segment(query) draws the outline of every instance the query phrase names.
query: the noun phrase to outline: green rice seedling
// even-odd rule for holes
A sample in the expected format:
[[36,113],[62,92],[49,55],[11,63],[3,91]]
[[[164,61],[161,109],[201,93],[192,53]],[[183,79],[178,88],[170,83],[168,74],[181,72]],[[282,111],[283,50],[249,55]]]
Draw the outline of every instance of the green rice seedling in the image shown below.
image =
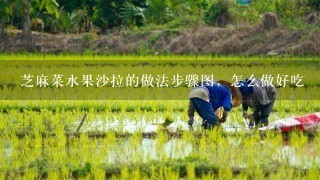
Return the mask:
[[305,179],[319,179],[320,177],[319,172],[319,168],[317,166],[313,166],[312,168],[308,170],[306,175]]
[[88,179],[105,179],[105,170],[101,168],[97,167],[93,167],[92,171],[91,171]]
[[[228,164],[232,161],[229,154],[233,152],[228,152],[231,150],[227,148],[229,147],[229,145],[228,140],[222,136],[220,130],[216,130],[218,131],[210,131],[208,137],[207,137],[209,140],[209,150],[207,151],[208,154],[210,159],[215,159],[216,162],[221,165]],[[213,151],[211,152],[213,152],[212,154],[208,153],[209,152]]]
[[133,105],[127,105],[125,108],[125,112],[135,112],[136,111],[136,107]]
[[132,179],[137,180],[143,179],[143,175],[139,173],[141,173],[141,172],[139,168],[138,168],[134,170],[131,174]]
[[215,175],[212,173],[207,173],[209,174],[205,174],[204,177],[203,175],[201,179],[204,180],[210,180],[214,179]]
[[216,178],[221,179],[232,179],[233,177],[233,173],[231,168],[227,167],[221,167],[218,172],[218,177]]
[[[8,174],[4,171],[0,171],[0,177],[1,179],[5,179],[7,175]],[[9,178],[8,176],[7,178]]]
[[172,111],[175,112],[184,112],[186,111],[187,103],[189,102],[185,101],[181,100],[182,101],[175,101],[172,105]]
[[61,173],[59,173],[61,178],[64,179],[70,179],[71,178],[71,174],[69,168],[65,167],[67,166],[62,166],[64,167],[61,167],[60,172]]
[[133,162],[137,162],[142,161],[143,152],[141,150],[141,146],[142,138],[141,133],[137,132],[138,133],[134,133],[129,139],[129,143],[128,143],[130,148],[129,149],[131,153],[135,155],[134,156]]
[[164,144],[167,142],[168,142],[168,137],[167,133],[161,130],[160,129],[157,133],[156,146],[156,153],[159,160],[165,160],[167,156],[166,156]]
[[195,172],[195,168],[194,163],[193,165],[192,163],[188,165],[187,168],[187,178],[190,179],[195,179],[196,177]]
[[154,112],[155,111],[152,105],[148,104],[144,104],[140,106],[140,111],[145,112]]
[[283,166],[278,167],[276,172],[270,174],[269,177],[273,179],[293,179],[297,178],[300,179],[295,175],[294,170],[294,169],[287,166],[281,165]]
[[23,179],[38,179],[39,178],[38,173],[38,169],[34,168],[26,170],[25,174],[23,174]]
[[49,172],[48,170],[48,178],[47,176],[48,180],[52,180],[59,179],[59,173],[58,172],[54,170],[50,170]]
[[130,179],[130,175],[129,170],[127,167],[123,167],[121,170],[121,173],[120,178],[123,179]]
[[206,158],[206,155],[208,151],[207,148],[207,143],[208,145],[207,140],[206,134],[204,131],[201,135],[201,137],[199,141],[199,146],[197,154],[199,154],[199,157],[202,158]]
[[162,127],[166,128],[168,126],[172,123],[173,123],[174,120],[172,116],[168,113],[167,112],[164,116],[165,121],[161,124],[162,126]]
[[264,179],[265,175],[265,172],[258,166],[254,167],[249,167],[247,171],[249,177],[254,178],[260,179]]
[[[187,121],[188,95],[190,88],[183,87],[170,89],[171,93],[163,93],[164,89],[141,93],[141,87],[133,88],[132,93],[139,99],[147,94],[159,97],[165,94],[168,99],[179,99],[175,93],[182,96],[181,100],[152,100],[52,100],[0,100],[0,158],[4,160],[0,162],[0,167],[3,178],[22,179],[45,177],[54,179],[91,178],[104,178],[104,166],[117,164],[120,168],[124,168],[120,175],[112,176],[115,178],[160,179],[199,178],[196,171],[197,163],[189,162],[185,177],[179,177],[180,171],[169,166],[158,166],[152,170],[150,176],[142,167],[132,168],[132,164],[150,161],[155,158],[160,163],[170,161],[174,158],[196,157],[208,163],[217,164],[220,170],[217,174],[218,178],[225,179],[236,178],[241,179],[260,178],[280,179],[278,178],[318,179],[317,162],[320,141],[317,133],[311,141],[307,135],[295,132],[291,135],[290,146],[283,146],[281,134],[267,132],[262,138],[257,131],[247,132],[239,131],[232,135],[224,132],[222,128],[211,131],[182,131],[182,137],[169,139],[166,131],[159,131],[150,144],[151,148],[145,151],[141,133],[145,124],[160,124],[163,120],[167,127],[172,121],[181,119]],[[317,62],[313,62],[313,67],[304,62],[291,61],[272,68],[268,61],[279,60],[279,58],[269,58],[257,57],[252,59],[266,61],[261,67],[257,67],[253,64],[249,67],[246,61],[239,62],[241,68],[236,65],[227,66],[229,57],[160,56],[141,57],[137,56],[116,56],[40,55],[0,55],[0,59],[4,58],[25,60],[31,58],[45,61],[50,60],[69,59],[80,60],[85,57],[89,60],[74,62],[76,66],[85,67],[88,61],[101,60],[117,60],[113,69],[118,72],[133,72],[131,66],[122,66],[124,60],[154,60],[162,60],[164,65],[137,67],[138,75],[151,72],[160,73],[159,67],[165,67],[168,71],[170,77],[179,71],[183,76],[189,72],[214,73],[217,79],[229,76],[234,73],[243,73],[244,77],[250,75],[251,69],[257,70],[259,76],[268,71],[273,75],[280,73],[289,74],[295,72],[303,75],[306,88],[278,88],[279,96],[269,120],[271,122],[278,119],[320,111],[320,100],[310,100],[318,96],[320,77],[315,75]],[[18,97],[19,93],[16,89],[21,81],[8,74],[21,74],[21,69],[16,69],[26,63],[21,61],[14,64],[8,63],[3,76],[0,80],[0,86],[7,84],[0,92],[8,97],[12,95]],[[50,73],[54,69],[61,73],[70,72],[77,74],[91,72],[95,75],[106,73],[109,77],[113,72],[105,72],[106,67],[95,66],[89,67],[83,72],[78,68],[54,68],[59,62],[49,62],[40,68],[36,63],[29,70],[36,73]],[[300,165],[294,168],[289,160],[293,155],[282,159],[274,155],[282,151],[286,148],[292,148],[298,158],[302,157],[301,167],[313,167],[304,173],[299,172]],[[244,126],[241,107],[232,110],[229,114],[229,121],[232,126]],[[85,112],[89,115],[78,138],[69,138],[66,134],[76,132],[73,123],[79,121]],[[101,120],[101,133],[106,135],[101,138],[95,138],[89,137],[90,133],[97,133],[98,127],[89,132],[84,131],[88,127]],[[124,127],[131,123],[135,125],[136,130],[129,138],[115,137],[124,133]],[[74,96],[72,91],[63,91],[51,89],[53,96]],[[167,66],[163,60],[178,60],[181,66],[173,67]],[[105,131],[102,127],[112,123],[116,124],[118,131],[112,130]],[[200,61],[207,58],[217,60],[202,67]],[[85,98],[88,94],[88,89],[75,89],[85,95],[76,98]],[[155,149],[155,155],[151,154],[147,157],[142,154],[151,149]],[[28,96],[36,96],[40,94],[33,88]],[[230,57],[234,60],[247,60],[247,57]],[[212,179],[214,174],[209,173],[202,177]],[[186,60],[192,62],[195,66],[187,66],[188,62],[184,62],[179,60]],[[97,99],[101,98],[99,93],[90,93]],[[241,172],[235,176],[232,171],[239,168]],[[109,99],[116,98],[120,95],[116,93]]]
[[158,177],[157,179],[169,179],[178,180],[179,178],[179,174],[180,173],[176,172],[169,167],[163,167],[163,168],[159,170]]
[[121,112],[122,110],[122,108],[120,104],[116,103],[112,105],[110,109],[110,112],[115,113]]
[[184,141],[189,142],[195,144],[198,140],[191,131],[186,131],[182,132],[182,138],[180,139],[186,140]]

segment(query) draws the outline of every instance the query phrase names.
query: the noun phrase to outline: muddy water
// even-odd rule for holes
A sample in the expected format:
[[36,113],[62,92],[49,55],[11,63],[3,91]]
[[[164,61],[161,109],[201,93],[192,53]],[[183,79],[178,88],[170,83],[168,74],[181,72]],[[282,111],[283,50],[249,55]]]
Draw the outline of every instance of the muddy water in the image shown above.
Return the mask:
[[[128,141],[123,141],[117,144],[116,148],[108,149],[108,157],[105,159],[110,163],[128,163],[138,161],[146,162],[152,160],[158,160],[162,158],[168,158],[172,159],[183,158],[188,156],[192,153],[193,149],[192,144],[180,139],[171,139],[164,143],[162,147],[160,147],[161,151],[161,154],[159,154],[159,148],[157,144],[156,140],[153,139],[143,138],[140,145],[133,148],[132,144]],[[119,152],[125,152],[125,156],[119,156]],[[135,159],[136,156],[140,157],[137,159]]]
[[[157,144],[156,140],[150,139],[142,139],[141,145],[136,149],[129,149],[132,147],[128,141],[118,144],[117,149],[112,150],[108,151],[110,152],[106,158],[109,163],[128,163],[135,162],[135,160],[127,157],[133,157],[137,155],[136,153],[139,152],[141,153],[143,162],[146,162],[150,160],[161,160],[161,158],[165,158],[174,159],[187,157],[193,153],[197,152],[199,149],[199,147],[195,147],[192,143],[179,139],[171,139],[166,142],[163,146],[161,150],[162,153],[160,157],[157,148]],[[291,166],[306,169],[311,168],[314,164],[318,167],[320,167],[320,154],[311,154],[307,152],[305,154],[297,153],[296,149],[290,146],[284,146],[279,148],[275,148],[272,156],[266,157],[265,162],[274,162],[285,163]],[[231,138],[227,140],[229,141],[230,148],[234,148],[240,145],[241,140]],[[246,162],[238,162],[237,166],[242,168],[246,167]],[[119,156],[119,151],[124,152],[120,149],[124,149],[126,152],[126,156]],[[307,150],[312,152],[312,147]],[[265,144],[264,144],[264,146],[270,146]]]
[[[151,124],[149,120],[149,122],[143,117],[138,121],[133,121],[127,118],[122,120],[114,119],[112,122],[104,120],[101,117],[93,121],[85,123],[83,127],[81,128],[81,132],[99,131],[102,132],[115,131],[125,133],[143,132],[148,133],[155,132],[159,129],[159,125],[164,121],[162,120],[154,120]],[[181,118],[177,117],[174,122],[170,124],[167,128],[170,132],[175,132],[178,130],[188,131],[191,130],[199,130],[202,128],[200,119],[196,119],[192,128],[188,125],[186,121],[181,120]],[[245,131],[249,132],[250,130],[247,124],[243,123],[244,124],[230,123],[226,122],[221,125],[225,132],[230,132]],[[74,128],[78,126],[80,122],[75,122],[73,125]]]
[[[159,157],[159,150],[157,146],[157,140],[151,139],[143,138],[140,145],[134,149],[130,149],[132,146],[128,140],[122,140],[117,144],[115,149],[109,149],[108,157],[105,159],[110,163],[126,163],[135,162],[134,158],[129,158],[136,156],[138,151],[141,160],[145,162],[151,160],[161,160],[161,158],[183,158],[198,152],[199,147],[195,147],[195,145],[182,139],[170,139],[162,145],[161,153]],[[156,132],[163,120],[155,120],[151,123],[144,118],[138,121],[133,121],[129,119],[121,120],[115,119],[111,122],[102,119],[102,117],[90,122],[86,123],[81,132],[100,131],[105,132],[114,131],[130,133],[139,132]],[[312,147],[308,148],[308,152],[302,153],[289,145],[285,145],[282,147],[274,147],[272,156],[266,157],[269,162],[284,162],[288,165],[303,168],[310,168],[314,164],[320,167],[320,155],[317,153],[308,153],[313,151]],[[174,122],[166,128],[171,132],[175,132],[178,130],[188,131],[201,129],[201,120],[196,118],[192,130],[186,122],[177,117]],[[227,121],[226,123],[222,124],[223,130],[230,133],[241,132],[245,131],[249,133],[250,129],[245,122],[241,123]],[[241,145],[241,139],[227,137],[230,148],[236,148]],[[240,167],[246,167],[246,162],[236,164]],[[261,142],[260,144],[266,147],[271,145]],[[119,153],[125,152],[127,156],[121,156]],[[78,122],[74,124],[77,126]]]
[[[111,164],[143,162],[147,162],[151,160],[158,160],[183,158],[194,155],[199,155],[203,152],[197,143],[188,141],[181,138],[172,138],[163,142],[159,143],[158,138],[154,139],[143,138],[137,142],[132,142],[132,139],[126,138],[117,140],[113,145],[106,145],[102,143],[98,143],[95,153],[99,155],[102,154],[105,162]],[[302,168],[309,168],[315,165],[320,168],[320,154],[314,151],[311,144],[306,148],[308,152],[301,152],[301,150],[288,145],[273,147],[273,145],[262,141],[260,142],[255,142],[262,147],[262,152],[259,152],[260,159],[270,162],[275,162],[284,163],[291,166]],[[157,120],[150,122],[143,118],[138,121],[131,121],[130,119],[122,120],[121,121],[116,119],[109,121],[98,118],[93,121],[85,123],[81,130],[82,132],[97,131],[101,131],[105,132],[112,131],[126,132],[133,133],[137,131],[140,132],[156,132],[162,120]],[[228,149],[219,149],[223,151],[225,150],[235,154],[240,152],[239,148],[243,143],[241,138],[230,137],[226,137]],[[249,132],[250,130],[245,123],[241,124],[234,123],[226,123],[222,125],[223,129],[228,132],[244,131]],[[177,129],[188,131],[190,130],[188,124],[178,117],[168,128],[172,132],[179,130]],[[13,158],[13,152],[16,151],[10,141],[5,141],[2,151],[3,153],[2,158],[9,160]],[[234,163],[239,167],[246,167],[247,163],[238,159]],[[201,128],[201,120],[195,119],[194,130],[197,130]],[[272,153],[270,156],[265,154],[271,149]],[[77,127],[79,122],[75,122],[74,126]],[[99,141],[101,140],[92,139],[90,141]]]

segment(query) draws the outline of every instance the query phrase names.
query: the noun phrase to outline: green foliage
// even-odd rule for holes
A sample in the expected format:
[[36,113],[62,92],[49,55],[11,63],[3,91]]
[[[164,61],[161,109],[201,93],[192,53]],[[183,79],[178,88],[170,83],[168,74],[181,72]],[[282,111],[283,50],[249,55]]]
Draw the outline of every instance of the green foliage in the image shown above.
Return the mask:
[[150,37],[151,43],[154,44],[158,41],[159,35],[160,34],[152,34]]
[[194,15],[199,14],[197,15],[202,15],[203,10],[206,10],[208,8],[209,4],[209,0],[188,0],[187,5],[188,3],[189,11],[190,11],[192,15]]
[[[274,0],[253,0],[253,1],[252,5],[255,10],[260,14],[263,14],[267,12],[275,12],[275,8],[273,2],[274,4]],[[248,16],[250,15],[249,13]]]
[[140,25],[142,25],[144,20],[145,20],[145,8],[136,6],[136,5],[129,1],[126,1],[121,9],[121,18],[125,24],[134,25],[142,26]]
[[154,112],[154,109],[152,105],[148,104],[144,104],[140,106],[140,111],[145,112]]
[[51,165],[49,161],[46,157],[40,157],[36,159],[30,163],[28,168],[33,169],[31,168],[36,168],[39,172],[39,173],[43,174],[47,174],[49,169],[50,169],[50,165]]
[[182,13],[186,10],[187,6],[186,8],[187,5],[186,0],[167,0],[167,5],[175,15],[177,15]]
[[148,55],[149,54],[153,54],[155,53],[153,49],[152,49],[148,43],[141,43],[139,47],[138,54],[144,56]]
[[81,8],[88,7],[92,7],[96,4],[97,0],[87,0],[83,1],[75,0],[59,0],[58,2],[61,8],[63,8],[66,12],[70,13],[77,10]]
[[109,28],[113,28],[117,26],[121,25],[121,20],[120,16],[119,16],[121,12],[121,8],[125,0],[97,0],[97,5],[92,17],[93,21],[93,23],[103,31],[104,31]]
[[[60,15],[58,19],[57,20],[56,26],[58,31],[61,32],[73,32],[72,29],[73,29],[73,25],[76,24],[77,18],[76,12],[68,13],[62,9],[61,11],[60,9]],[[53,26],[55,25],[51,25],[51,28],[55,27]]]
[[311,7],[313,10],[320,11],[320,1],[318,0],[307,0],[307,5]]
[[59,17],[59,9],[58,11],[59,4],[54,0],[41,0],[40,5],[39,7],[40,11],[44,10],[49,14],[53,14],[56,16],[54,17]]
[[[44,23],[44,29],[39,27],[34,29],[42,30],[55,33],[64,32],[73,33],[88,32],[98,28],[99,31],[104,32],[107,30],[125,25],[131,27],[135,27],[148,26],[144,29],[161,28],[175,28],[195,26],[203,21],[207,24],[212,25],[217,25],[221,16],[228,17],[228,11],[231,14],[233,23],[246,23],[255,24],[259,22],[260,15],[267,12],[275,12],[280,18],[284,18],[285,25],[297,28],[304,27],[303,21],[303,17],[313,11],[320,11],[320,0],[255,0],[249,5],[239,5],[238,1],[220,0],[88,0],[84,1],[74,0],[30,0],[31,4],[30,11],[31,20],[37,21],[41,19]],[[1,27],[8,26],[22,27],[27,5],[25,0],[2,0],[0,3],[0,17]]]
[[9,20],[9,16],[8,1],[6,0],[4,0],[0,2],[0,39],[1,41],[3,37],[4,39],[5,33],[5,23]]
[[231,6],[229,10],[232,17],[233,22],[237,23],[241,23],[246,22],[244,23],[257,24],[255,23],[259,22],[260,14],[253,6],[244,6],[236,4],[232,6]]
[[170,113],[166,113],[164,117],[165,119],[165,120],[162,124],[163,127],[167,127],[168,126],[175,121],[174,120],[174,119]]
[[227,25],[225,24],[228,23],[223,21],[228,21],[230,20],[230,16],[228,7],[228,3],[224,1],[218,1],[215,3],[213,3],[205,13],[204,18],[204,22],[209,25],[219,26],[222,25]]
[[193,16],[201,16],[203,11],[207,8],[209,4],[209,0],[167,0],[168,4],[168,6],[174,15],[175,19],[176,18],[180,17],[181,14]]
[[7,0],[2,0],[0,3],[0,20],[3,20],[1,21],[7,22],[9,19],[9,6],[8,8],[9,4],[9,1]]
[[294,0],[296,1],[288,0],[276,0],[274,1],[275,5],[275,8],[276,14],[280,16],[281,17],[289,18],[293,18],[298,16],[306,12],[306,8],[304,0]]
[[172,15],[168,6],[168,4],[167,0],[147,0],[146,5],[148,6],[147,17],[149,20],[149,22],[157,24],[164,23],[168,21],[172,16]]
[[111,107],[110,112],[121,112],[122,110],[121,105],[117,103],[115,105],[114,103]]
[[87,175],[91,172],[92,166],[91,164],[87,162],[84,166],[77,167],[77,168],[73,170],[73,175],[77,178],[85,177]]

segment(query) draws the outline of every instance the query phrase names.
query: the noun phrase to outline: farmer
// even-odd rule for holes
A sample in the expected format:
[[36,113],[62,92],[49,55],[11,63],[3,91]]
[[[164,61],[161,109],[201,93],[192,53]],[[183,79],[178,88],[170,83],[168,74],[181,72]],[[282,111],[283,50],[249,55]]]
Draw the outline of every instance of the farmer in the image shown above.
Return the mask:
[[[264,126],[268,125],[268,118],[270,114],[276,99],[276,89],[274,86],[270,85],[264,85],[261,80],[257,79],[253,79],[253,80],[242,81],[238,82],[238,86],[243,98],[242,104],[243,112],[243,117],[246,118],[253,119],[249,125],[253,127],[253,120],[256,126],[256,127],[260,126]],[[249,107],[253,109],[253,113],[252,115],[248,115],[247,111]]]
[[[231,86],[231,83],[222,80],[217,82],[202,82],[197,85],[190,93],[190,99],[189,104],[188,115],[189,119],[188,124],[192,127],[194,120],[194,112],[196,111],[200,116],[203,120],[202,126],[206,129],[212,129],[216,125],[218,120],[225,123],[227,116],[227,111],[230,111],[234,107],[241,105],[241,94],[238,88]],[[218,118],[215,111],[221,107],[223,107],[224,111],[221,119]]]

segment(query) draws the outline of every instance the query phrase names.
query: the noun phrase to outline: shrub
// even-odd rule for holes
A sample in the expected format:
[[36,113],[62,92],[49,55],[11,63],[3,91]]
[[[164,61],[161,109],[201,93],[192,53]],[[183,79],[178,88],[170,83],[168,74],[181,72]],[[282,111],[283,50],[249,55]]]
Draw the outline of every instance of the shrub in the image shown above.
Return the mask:
[[275,6],[276,14],[280,16],[280,17],[291,18],[299,17],[308,13],[309,11],[310,13],[310,8],[307,4],[305,0],[275,0]]
[[227,24],[231,22],[231,16],[228,9],[228,5],[227,2],[222,1],[218,1],[210,6],[209,8],[205,13],[204,20],[206,24],[211,25],[222,27],[226,26]]
[[236,4],[232,4],[232,6],[229,6],[229,11],[232,17],[231,20],[232,18],[233,23],[240,23],[247,22],[245,23],[256,24],[259,20],[261,12],[260,14],[254,7],[255,6],[249,5],[244,5]]
[[84,33],[82,36],[81,43],[82,41],[82,45],[84,48],[88,48],[93,45],[94,42],[98,40],[99,37],[97,37],[99,36],[93,33]]
[[311,7],[313,10],[320,11],[320,0],[307,0],[307,5]]

